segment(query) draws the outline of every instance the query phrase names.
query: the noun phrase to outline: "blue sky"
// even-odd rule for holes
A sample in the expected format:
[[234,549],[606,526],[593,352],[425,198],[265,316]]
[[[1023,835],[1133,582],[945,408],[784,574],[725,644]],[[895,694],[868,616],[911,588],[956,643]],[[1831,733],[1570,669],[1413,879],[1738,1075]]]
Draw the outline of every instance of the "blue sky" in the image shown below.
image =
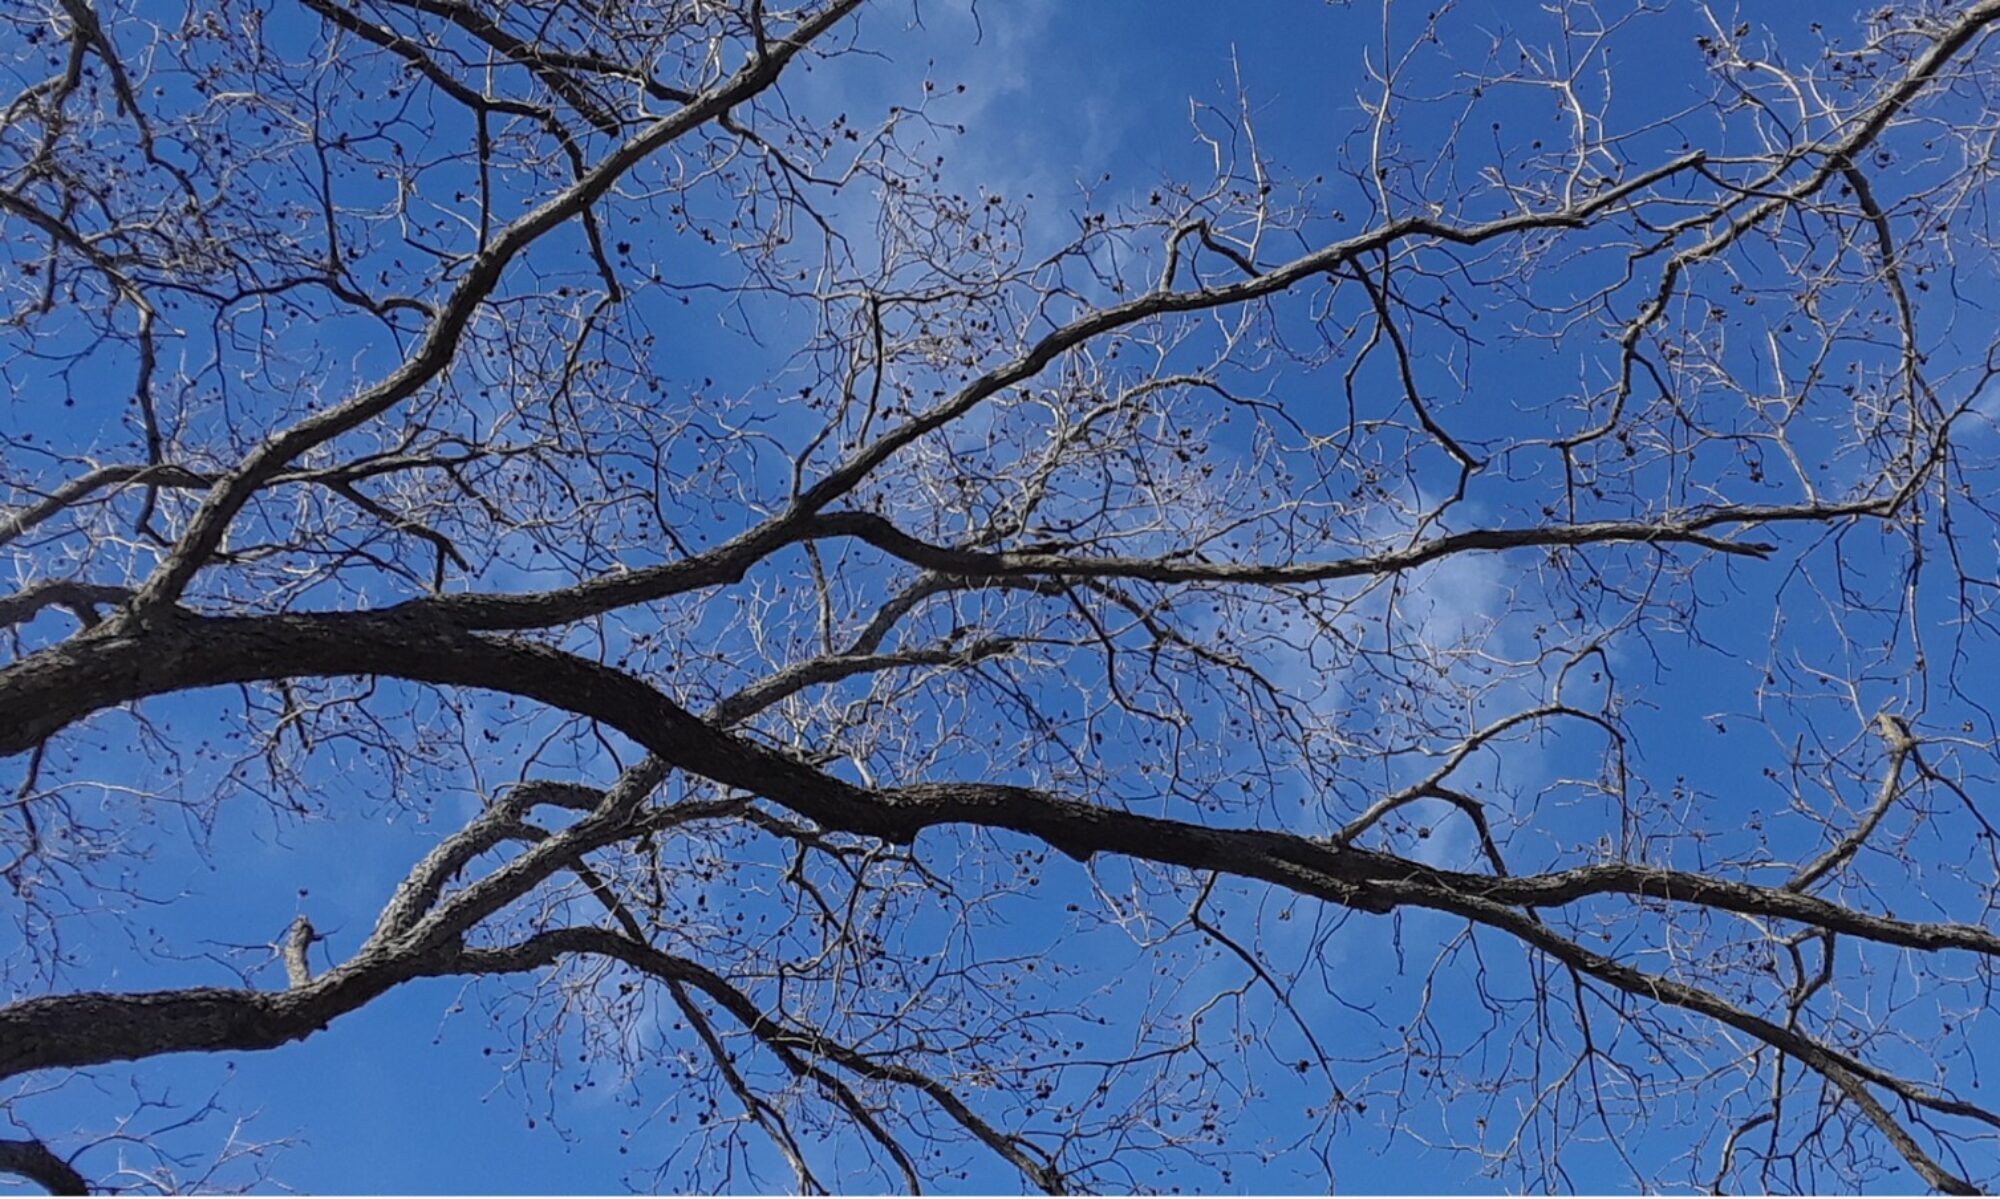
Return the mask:
[[[1138,203],[1164,179],[1201,178],[1244,89],[1261,153],[1300,185],[1323,237],[1359,227],[1372,203],[1351,177],[1368,59],[1382,61],[1382,12],[1365,4],[988,3],[883,6],[867,13],[860,40],[881,57],[845,56],[787,81],[799,107],[876,114],[939,82],[933,117],[968,132],[941,138],[946,186],[1017,205],[1031,249],[1071,238],[1088,207]],[[102,1069],[11,1108],[43,1137],[104,1132],[141,1094],[253,1116],[242,1138],[290,1141],[273,1160],[274,1177],[303,1191],[605,1192],[675,1185],[673,1150],[700,1107],[663,1062],[634,1083],[590,1047],[587,1021],[498,989],[435,981],[409,984],[285,1050]],[[1706,572],[1685,599],[1703,612],[1699,635],[1664,627],[1623,639],[1602,666],[1625,682],[1652,818],[1702,827],[1695,855],[1753,853],[1767,829],[1786,853],[1782,772],[1808,726],[1842,730],[1866,755],[1869,723],[1885,705],[1991,735],[1975,662],[1956,697],[1910,668],[1907,628],[1949,637],[1959,598],[1949,587],[1923,588],[1911,614],[1867,615],[1825,587],[1835,555],[1869,595],[1894,590],[1902,543],[1860,530],[1838,547],[1787,531],[1780,560]],[[129,880],[136,899],[107,888],[64,964],[63,985],[125,990],[234,981],[232,967],[279,986],[266,949],[297,911],[309,914],[336,955],[357,947],[397,878],[547,740],[538,771],[607,777],[612,753],[491,697],[451,711],[407,687],[383,686],[384,710],[411,705],[423,736],[494,746],[491,778],[442,768],[386,779],[363,747],[325,749],[315,764],[311,810],[292,813],[234,795],[211,828],[189,829],[175,808],[101,797],[107,820],[153,819],[129,832],[151,851]],[[1083,1055],[1156,1036],[1247,976],[1225,949],[1184,936],[1153,949],[1143,921],[1117,928],[1105,900],[1154,885],[1146,871],[1102,861],[1089,873],[1056,855],[1007,870],[1026,842],[934,832],[918,843],[919,858],[985,869],[1004,895],[959,924],[911,904],[895,920],[916,953],[976,933],[983,956],[1059,962],[1068,971],[1007,984]],[[1490,1066],[1575,1040],[1571,1026],[1537,1028],[1521,998],[1547,968],[1506,942],[1438,915],[1352,916],[1259,888],[1222,883],[1213,896],[1216,923],[1301,980],[1295,1008],[1322,1046],[1408,1024]],[[1486,1097],[1414,1087],[1421,1109],[1324,1118],[1331,1093],[1294,1018],[1254,987],[1205,1018],[1242,1032],[1247,1048],[1209,1080],[1240,1155],[1224,1166],[1145,1162],[1131,1186],[1212,1190],[1406,1192],[1494,1189],[1474,1158],[1424,1141],[1484,1137],[1488,1105],[1526,1102],[1518,1084]],[[752,390],[778,370],[803,318],[775,300],[728,308],[697,292],[684,307],[653,296],[635,319],[675,375],[768,403],[769,435],[791,449],[810,431],[800,412]],[[1519,595],[1586,604],[1532,561],[1480,557],[1415,573],[1394,610],[1378,595],[1353,614],[1523,657],[1549,633]],[[1565,782],[1599,770],[1604,748],[1586,728],[1509,746],[1470,772],[1494,792],[1539,799],[1512,812],[1526,869],[1570,860],[1622,826],[1602,796]],[[242,697],[207,693],[145,705],[186,754],[171,761],[125,714],[71,734],[101,774],[195,796],[218,786],[244,719]],[[1665,1094],[1644,1120],[1582,1118],[1546,1188],[1627,1189],[1630,1159],[1667,1177],[1703,1181],[1714,1157],[1678,1162],[1715,1113]],[[1694,5],[1670,4],[1608,60],[1625,129],[1686,112],[1708,93],[1690,45],[1707,28]],[[1448,411],[1456,434],[1473,442],[1507,437],[1528,398],[1589,372],[1562,349],[1493,336]],[[327,323],[316,313],[277,335],[310,363],[293,378],[244,382],[246,399],[296,403],[309,387],[333,396],[380,373],[398,348],[364,321]],[[1915,1000],[1891,953],[1870,953],[1881,969],[1854,1000],[1895,1010],[1908,1043],[1877,1058],[1908,1070],[1940,1046],[1958,1079],[1995,1064],[1974,1013],[1953,1021]],[[1356,795],[1317,795],[1304,771],[1263,771],[1253,747],[1194,728],[1184,749],[1222,771],[1275,780],[1268,795],[1220,818],[1317,832]],[[1417,90],[1552,36],[1538,8],[1492,0],[1455,9]],[[18,394],[0,417],[44,446],[105,451],[131,433],[113,407],[54,410],[21,399],[54,368],[22,358],[10,366]],[[1953,874],[1965,829],[1939,821],[1907,832],[1938,878],[1863,898],[1917,919],[1943,919],[1980,884]],[[1324,708],[1366,707],[1393,681],[1293,653],[1275,632],[1258,650],[1289,685]],[[1560,493],[1541,466],[1479,480],[1462,512],[1503,524]],[[1285,408],[1314,433],[1341,427],[1338,368],[1277,376]],[[722,607],[667,627],[729,660],[750,657],[752,610]],[[617,234],[688,274],[727,277],[733,264],[655,227]],[[1510,145],[1565,116],[1526,90],[1480,109]],[[684,900],[714,919],[782,920],[779,901],[690,882]],[[1667,156],[1691,138],[1728,153],[1740,134],[1696,110],[1633,144]],[[977,1148],[958,1147],[943,1189],[1013,1192],[1017,1176]],[[1477,849],[1463,826],[1420,808],[1426,860],[1468,867]],[[785,1190],[784,1163],[761,1142],[726,1180],[738,1190]],[[1453,472],[1433,455],[1393,487],[1411,509],[1449,493]],[[194,1161],[216,1154],[232,1134],[228,1115],[162,1138]],[[1159,752],[1139,721],[1108,721],[1113,757],[1135,769]],[[886,1186],[843,1132],[819,1147],[850,1185]],[[536,261],[548,280],[591,276],[568,229]],[[1482,698],[1482,720],[1552,684],[1540,667]],[[1600,568],[1616,584],[1645,579],[1654,559],[1642,549],[1609,549]],[[776,849],[725,845],[747,877],[769,881],[785,864]],[[544,577],[526,540],[488,586],[523,587]],[[1443,343],[1419,351],[1427,382],[1445,388],[1465,364]],[[1250,462],[1257,444],[1241,423],[1212,430],[1216,453]],[[127,360],[86,359],[76,391],[111,390]],[[1047,690],[1053,710],[1100,682],[1087,662]],[[1448,129],[1442,107],[1414,117],[1401,136],[1420,146]],[[1780,44],[1803,36],[1803,7],[1769,6]],[[977,694],[939,700],[938,725],[981,711]],[[129,1151],[107,1142],[79,1162],[102,1177]],[[1848,694],[1815,690],[1818,669],[1865,676]],[[1447,182],[1482,165],[1479,137],[1460,160],[1435,163]],[[1396,8],[1389,38],[1399,54],[1423,13]],[[781,487],[781,467],[745,456],[740,477]],[[1386,789],[1410,782],[1413,764],[1384,760],[1372,777]],[[1081,1068],[1049,1103],[1084,1102],[1093,1082]],[[1942,352],[1980,353],[1980,330],[1970,327]],[[1144,1088],[1123,1074],[1106,1084],[1124,1101]],[[1452,963],[1426,995],[1422,979],[1438,956]],[[1367,530],[1377,538],[1401,531],[1388,510]],[[871,196],[835,205],[859,225]],[[976,774],[976,744],[946,762]],[[1277,331],[1308,337],[1311,321],[1293,315]],[[1367,1070],[1429,1069],[1411,1055]],[[408,590],[386,574],[372,584],[387,598]],[[1204,700],[1222,722],[1227,695]]]

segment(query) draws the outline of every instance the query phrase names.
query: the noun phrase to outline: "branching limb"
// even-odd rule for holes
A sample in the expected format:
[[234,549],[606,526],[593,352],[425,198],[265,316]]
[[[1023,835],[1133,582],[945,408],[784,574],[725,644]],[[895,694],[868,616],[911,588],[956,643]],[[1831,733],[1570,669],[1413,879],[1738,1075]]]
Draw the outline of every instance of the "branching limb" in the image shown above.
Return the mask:
[[90,1194],[91,1189],[86,1179],[68,1162],[57,1155],[39,1140],[0,1138],[0,1172],[16,1175],[44,1188],[50,1195],[77,1196]]

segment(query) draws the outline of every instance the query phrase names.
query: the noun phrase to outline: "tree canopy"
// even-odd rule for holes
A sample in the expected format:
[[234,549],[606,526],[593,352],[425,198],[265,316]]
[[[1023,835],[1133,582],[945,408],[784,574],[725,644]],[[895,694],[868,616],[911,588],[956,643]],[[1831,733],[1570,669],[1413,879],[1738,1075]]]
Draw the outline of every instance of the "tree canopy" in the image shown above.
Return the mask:
[[[22,0],[0,11],[10,96],[0,117],[0,906],[0,1170],[58,1192],[240,1187],[379,1148],[248,1121],[261,1096],[203,1069],[335,1043],[387,1084],[319,1082],[327,1111],[362,1100],[410,1128],[494,1090],[636,1189],[852,1191],[1426,1188],[1825,1190],[2000,1186],[2000,1115],[1978,1093],[1999,1060],[2000,875],[1994,403],[2000,0],[1780,6],[1751,20],[1699,4],[1141,6],[746,0]],[[369,1014],[415,995],[437,1057],[371,1051]]]

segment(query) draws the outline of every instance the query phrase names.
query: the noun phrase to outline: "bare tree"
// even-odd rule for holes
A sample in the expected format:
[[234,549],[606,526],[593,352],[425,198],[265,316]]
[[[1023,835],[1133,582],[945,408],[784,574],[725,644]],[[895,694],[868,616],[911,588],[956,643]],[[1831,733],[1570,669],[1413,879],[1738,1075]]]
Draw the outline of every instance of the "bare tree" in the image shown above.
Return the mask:
[[[279,1050],[414,980],[453,977],[520,1016],[507,1070],[578,1053],[695,1119],[634,1134],[656,1186],[766,1186],[744,1164],[782,1162],[800,1191],[933,1187],[996,1164],[1046,1192],[1220,1185],[1285,1156],[1337,1175],[1350,1154],[1437,1155],[1506,1186],[1977,1190],[2000,1184],[2000,1119],[1973,1091],[1995,1060],[1996,889],[1993,342],[2000,0],[1874,4],[1773,33],[1713,12],[1694,44],[1656,34],[1699,10],[1554,4],[1513,35],[1451,10],[1390,5],[1353,84],[1367,116],[1333,162],[1283,164],[1259,148],[1255,91],[1193,108],[1191,135],[1213,174],[1080,194],[1071,227],[949,168],[957,88],[882,65],[875,40],[922,37],[923,9],[848,0],[233,0],[185,7],[21,0],[0,13],[15,92],[0,118],[6,400],[0,862],[13,927],[0,1018],[1,1168],[58,1192],[226,1185],[262,1147],[186,1159],[142,1089],[105,1134],[36,1124],[40,1096],[168,1053]],[[320,898],[232,915],[233,949],[147,941],[135,912],[176,901],[147,863],[247,809],[283,831],[395,816],[408,872],[362,919]],[[1670,111],[1624,94],[1642,50],[1707,80],[1705,99]],[[908,95],[885,111],[845,110],[830,76],[881,71]],[[115,959],[183,986],[106,991],[93,963]]]

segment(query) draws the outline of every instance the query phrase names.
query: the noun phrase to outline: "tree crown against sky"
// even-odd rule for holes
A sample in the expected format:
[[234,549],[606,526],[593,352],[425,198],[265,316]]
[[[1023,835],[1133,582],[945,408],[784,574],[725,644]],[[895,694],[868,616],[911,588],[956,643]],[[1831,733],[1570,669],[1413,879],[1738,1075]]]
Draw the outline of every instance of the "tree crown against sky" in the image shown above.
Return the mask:
[[1975,1190],[2000,1183],[2000,1117],[1979,1090],[1994,1061],[1995,827],[1992,211],[2000,0],[1737,12],[1698,4],[1143,6],[742,0],[235,0],[207,6],[32,0],[0,11],[11,95],[0,118],[0,555],[0,878],[10,937],[0,945],[0,1169],[52,1189],[162,1190],[286,1181],[329,1189],[1461,1189]]

